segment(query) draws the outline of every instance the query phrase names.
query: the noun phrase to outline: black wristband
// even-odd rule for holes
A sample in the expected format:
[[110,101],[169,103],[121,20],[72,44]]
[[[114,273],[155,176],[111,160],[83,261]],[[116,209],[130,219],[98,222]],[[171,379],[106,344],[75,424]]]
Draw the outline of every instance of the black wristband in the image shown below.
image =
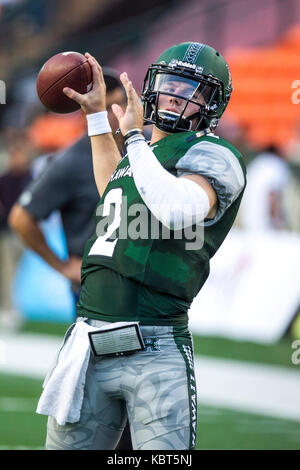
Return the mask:
[[127,148],[131,143],[139,141],[146,141],[145,137],[141,134],[137,133],[139,134],[135,134],[128,138],[124,142],[125,147]]
[[125,134],[123,138],[124,138],[124,143],[126,146],[126,141],[130,138],[136,135],[141,135],[143,134],[142,130],[141,130],[137,128],[135,129],[133,129],[129,131]]

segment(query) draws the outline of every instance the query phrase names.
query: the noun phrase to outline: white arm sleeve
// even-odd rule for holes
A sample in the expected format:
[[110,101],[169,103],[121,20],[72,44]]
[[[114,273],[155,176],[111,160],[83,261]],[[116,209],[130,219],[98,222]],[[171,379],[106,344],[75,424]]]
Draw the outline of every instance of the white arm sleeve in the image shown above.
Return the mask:
[[149,210],[153,213],[155,217],[167,227],[174,230],[178,230],[203,221],[207,215],[210,208],[208,196],[204,190],[196,183],[187,179],[174,176],[164,169],[155,156],[153,152],[144,139],[130,143],[127,148],[129,161],[136,187]]

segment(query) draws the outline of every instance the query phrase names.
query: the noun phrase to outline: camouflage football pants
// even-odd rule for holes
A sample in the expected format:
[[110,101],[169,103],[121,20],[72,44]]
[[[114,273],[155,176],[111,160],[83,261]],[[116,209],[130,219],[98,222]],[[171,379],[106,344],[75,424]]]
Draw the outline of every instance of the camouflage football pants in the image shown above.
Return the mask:
[[[85,390],[80,421],[76,423],[68,423],[63,426],[58,425],[54,418],[48,417],[46,448],[56,450],[82,449],[89,450],[110,450],[116,447],[128,418],[130,425],[133,449],[142,450],[194,449],[196,437],[197,401],[193,359],[193,349],[190,331],[184,327],[154,326],[141,326],[141,330],[146,346],[145,350],[126,356],[99,358],[91,355],[86,377]],[[87,322],[93,326],[102,326],[106,322],[91,320]]]

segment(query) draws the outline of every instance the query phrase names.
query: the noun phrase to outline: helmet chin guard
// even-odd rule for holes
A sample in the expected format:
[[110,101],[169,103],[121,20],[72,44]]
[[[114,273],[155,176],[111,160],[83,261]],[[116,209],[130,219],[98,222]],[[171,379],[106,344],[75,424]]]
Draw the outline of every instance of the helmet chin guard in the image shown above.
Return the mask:
[[171,130],[176,129],[176,132],[180,131],[181,129],[187,131],[192,131],[193,123],[191,119],[186,117],[181,114],[177,113],[167,110],[158,109],[157,112],[158,118],[155,125],[159,128],[159,126],[162,122],[163,129],[167,126],[171,127],[170,133],[172,133]]

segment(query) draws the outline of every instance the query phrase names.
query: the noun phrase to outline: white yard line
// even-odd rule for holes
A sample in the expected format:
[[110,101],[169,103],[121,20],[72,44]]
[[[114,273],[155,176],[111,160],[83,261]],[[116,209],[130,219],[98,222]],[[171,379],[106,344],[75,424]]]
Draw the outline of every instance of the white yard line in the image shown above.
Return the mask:
[[54,360],[59,347],[62,342],[62,338],[54,337],[56,336],[22,333],[7,335],[0,334],[0,372],[4,372],[36,378],[44,378],[47,372]]
[[[278,366],[269,366],[244,362],[196,356],[195,361],[195,368],[198,392],[198,400],[201,404],[232,409],[291,420],[300,421],[300,367],[293,370]],[[0,372],[43,379],[55,359],[58,349],[63,339],[48,335],[24,334],[0,335]],[[15,407],[22,409],[22,402],[15,401]],[[31,404],[25,400],[23,405],[26,410]],[[15,398],[11,398],[10,406],[13,407]]]
[[3,412],[31,412],[35,410],[37,405],[37,399],[20,397],[0,397],[0,411]]
[[223,407],[275,417],[300,421],[300,369],[291,370],[280,366],[269,366],[244,362],[204,357],[197,356],[195,360],[195,367],[198,397],[199,403],[219,407]]

